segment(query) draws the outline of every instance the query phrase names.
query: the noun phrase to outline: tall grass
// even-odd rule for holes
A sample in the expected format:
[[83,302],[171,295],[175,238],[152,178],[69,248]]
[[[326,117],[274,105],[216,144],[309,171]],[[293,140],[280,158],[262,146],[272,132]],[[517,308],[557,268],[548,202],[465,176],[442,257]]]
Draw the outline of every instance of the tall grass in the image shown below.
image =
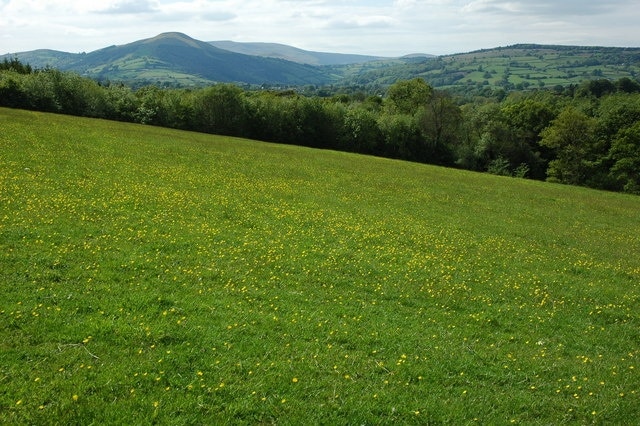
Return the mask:
[[640,198],[369,157],[87,119],[0,109],[0,422],[31,424],[175,423],[180,424],[310,424],[469,423],[492,424],[629,423],[640,417],[638,363],[640,346]]

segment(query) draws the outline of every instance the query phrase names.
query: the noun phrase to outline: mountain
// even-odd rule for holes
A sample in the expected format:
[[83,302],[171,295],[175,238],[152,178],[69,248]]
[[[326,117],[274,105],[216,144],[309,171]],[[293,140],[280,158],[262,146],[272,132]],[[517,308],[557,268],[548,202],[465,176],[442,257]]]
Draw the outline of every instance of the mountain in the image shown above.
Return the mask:
[[82,66],[88,66],[85,72],[89,75],[114,74],[115,67],[127,69],[128,61],[146,61],[141,70],[150,72],[149,76],[168,77],[175,72],[198,77],[208,81],[229,82],[239,82],[252,84],[275,83],[296,85],[309,84],[322,84],[328,81],[325,75],[316,68],[272,58],[266,58],[241,54],[218,48],[208,43],[196,40],[180,33],[165,33],[153,38],[139,41],[122,46],[115,46],[97,51],[87,55],[82,62]]
[[539,88],[560,88],[579,84],[584,81],[605,78],[611,80],[626,78],[636,80],[640,74],[640,48],[632,48],[522,44],[435,57],[422,54],[409,55],[398,58],[388,58],[307,51],[289,46],[271,43],[240,43],[229,41],[207,42],[196,40],[184,34],[173,32],[119,46],[112,46],[92,52],[76,54],[49,50],[40,50],[0,56],[0,60],[14,56],[35,68],[51,67],[76,72],[95,79],[123,82],[135,86],[154,84],[169,86],[183,86],[206,85],[218,82],[229,82],[259,86],[333,86],[380,92],[399,80],[422,78],[434,87],[467,94],[485,94],[494,91],[525,90]]
[[299,63],[319,66],[326,65],[342,65],[362,63],[381,60],[390,59],[385,57],[350,54],[331,53],[323,52],[309,51],[282,44],[257,42],[249,43],[243,43],[225,40],[208,42],[216,47],[230,51],[255,56],[277,58]]
[[35,67],[49,66],[65,70],[74,71],[86,76],[102,80],[110,80],[143,83],[157,83],[181,85],[208,84],[215,82],[229,82],[261,85],[265,83],[290,85],[325,84],[331,80],[324,71],[312,66],[278,59],[241,54],[218,48],[208,43],[196,40],[184,34],[172,32],[161,34],[155,37],[117,46],[112,46],[88,53],[74,54],[52,51],[37,51],[21,53],[14,55]]
[[70,53],[46,49],[40,49],[32,51],[15,54],[9,54],[0,56],[0,60],[4,58],[17,56],[22,62],[31,65],[33,68],[40,69],[47,67],[59,68],[62,69],[76,62],[79,55],[77,54]]

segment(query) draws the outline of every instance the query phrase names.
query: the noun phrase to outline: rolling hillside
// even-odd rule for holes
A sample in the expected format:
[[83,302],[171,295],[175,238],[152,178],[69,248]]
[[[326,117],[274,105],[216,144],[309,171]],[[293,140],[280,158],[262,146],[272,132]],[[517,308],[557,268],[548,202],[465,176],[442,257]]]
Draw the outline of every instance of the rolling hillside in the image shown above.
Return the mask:
[[320,84],[328,82],[326,75],[314,67],[282,60],[241,54],[217,48],[208,43],[196,40],[180,33],[165,33],[155,37],[119,46],[112,46],[89,53],[72,56],[61,54],[54,54],[41,55],[41,59],[34,61],[36,54],[30,53],[24,58],[31,58],[35,66],[45,63],[61,69],[75,71],[83,75],[102,80],[106,79],[117,81],[140,82],[183,85],[203,84],[214,82],[233,82],[259,85],[263,83],[291,85]]
[[586,80],[604,78],[615,80],[625,77],[636,80],[640,74],[640,48],[585,47],[575,46],[518,45],[436,57],[425,55],[410,55],[400,58],[385,58],[306,51],[285,45],[269,43],[238,43],[229,41],[203,42],[179,33],[165,33],[156,37],[119,46],[112,46],[89,53],[75,54],[45,50],[18,53],[14,56],[37,68],[47,66],[74,71],[101,80],[122,81],[133,85],[158,84],[179,86],[204,85],[216,82],[232,82],[257,86],[264,84],[287,86],[323,85],[344,86],[356,86],[372,90],[386,87],[400,80],[421,77],[434,87],[461,92],[481,92],[488,89],[520,90],[561,87],[580,83]]
[[531,45],[517,45],[437,57],[429,59],[408,58],[400,62],[354,64],[342,68],[345,84],[360,84],[386,86],[400,79],[423,78],[433,86],[462,92],[476,90],[501,88],[507,90],[521,90],[578,84],[584,81],[603,78],[614,80],[626,77],[635,80],[640,76],[640,48],[628,48]]
[[84,118],[0,108],[0,424],[14,424],[244,424],[625,424],[640,417],[640,267],[640,197],[461,171],[371,157]]
[[290,46],[276,43],[242,43],[230,41],[213,41],[209,43],[218,48],[244,54],[255,56],[268,57],[281,59],[298,63],[313,65],[341,65],[361,63],[389,59],[391,58],[352,54],[343,54],[323,52],[308,51]]

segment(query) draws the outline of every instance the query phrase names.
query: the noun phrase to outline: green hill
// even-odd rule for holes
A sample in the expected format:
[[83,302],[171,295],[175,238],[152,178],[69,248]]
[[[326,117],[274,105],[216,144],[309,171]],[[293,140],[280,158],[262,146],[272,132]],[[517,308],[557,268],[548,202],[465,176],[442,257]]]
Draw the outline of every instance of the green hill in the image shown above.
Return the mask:
[[443,56],[411,55],[400,58],[378,58],[369,56],[307,51],[284,45],[271,43],[239,43],[227,41],[207,42],[196,40],[184,34],[172,32],[118,46],[112,46],[88,53],[74,54],[49,50],[40,50],[0,56],[0,60],[14,56],[38,69],[47,66],[80,73],[96,79],[124,82],[134,85],[157,84],[176,86],[206,85],[216,82],[230,82],[255,85],[358,87],[373,91],[386,87],[398,81],[421,77],[434,87],[450,89],[457,92],[474,93],[490,89],[518,90],[563,87],[589,80],[605,78],[615,80],[626,77],[636,81],[640,73],[640,48],[629,48],[522,44]]
[[388,59],[390,59],[382,57],[352,54],[345,54],[309,51],[278,43],[248,42],[237,42],[224,40],[208,42],[218,48],[238,53],[250,55],[283,59],[289,61],[305,64],[316,65],[339,65],[359,63]]
[[604,78],[615,80],[625,77],[635,79],[640,75],[640,48],[627,48],[522,44],[443,56],[435,58],[409,58],[392,62],[356,64],[341,67],[340,71],[345,77],[344,83],[386,86],[400,79],[407,79],[421,77],[435,87],[450,89],[460,92],[467,92],[488,89],[522,90],[536,88],[549,88],[579,84],[583,81]]
[[44,51],[28,52],[16,55],[21,59],[30,60],[33,66],[48,65],[65,70],[74,71],[86,76],[101,80],[123,81],[137,84],[152,83],[169,84],[181,86],[209,84],[213,82],[229,82],[259,85],[263,83],[292,85],[321,84],[329,81],[326,75],[318,69],[307,65],[271,58],[246,55],[217,48],[208,43],[193,39],[182,33],[164,33],[152,38],[136,41],[125,45],[113,46],[87,53],[74,55],[61,52]]
[[638,362],[640,355],[640,197],[454,170],[377,158],[169,130],[160,128],[5,109],[0,111],[0,423],[191,424],[468,424],[543,424],[576,423],[623,424],[640,416]]
[[33,68],[40,69],[47,67],[51,67],[65,69],[76,62],[82,54],[77,54],[47,49],[41,49],[27,52],[22,52],[14,55],[10,54],[0,55],[0,59],[10,59],[17,56],[22,63],[31,65]]

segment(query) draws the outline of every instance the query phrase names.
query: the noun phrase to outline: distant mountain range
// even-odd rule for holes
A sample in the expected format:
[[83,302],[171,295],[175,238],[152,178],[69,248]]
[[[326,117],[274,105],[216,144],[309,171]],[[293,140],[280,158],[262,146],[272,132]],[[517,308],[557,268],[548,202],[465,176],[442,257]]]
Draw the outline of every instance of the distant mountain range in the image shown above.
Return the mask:
[[170,32],[155,37],[117,46],[111,46],[88,53],[70,53],[51,50],[37,50],[4,55],[0,58],[15,57],[35,68],[51,67],[66,71],[72,71],[98,80],[122,82],[136,86],[147,84],[157,84],[165,86],[188,86],[227,82],[257,86],[320,86],[331,85],[376,88],[385,87],[401,79],[423,78],[434,87],[466,91],[481,91],[487,88],[522,89],[555,85],[564,86],[595,78],[615,79],[625,77],[634,79],[640,76],[640,48],[617,48],[537,45],[533,44],[502,47],[452,55],[438,56],[417,54],[396,58],[308,51],[277,43],[241,43],[230,41],[198,41],[182,33]]
[[[167,85],[186,85],[209,84],[213,82],[230,82],[257,85],[263,84],[296,86],[309,84],[322,85],[336,82],[341,76],[336,76],[333,70],[322,67],[361,64],[374,61],[387,61],[393,58],[308,51],[281,44],[271,43],[242,43],[230,41],[217,41],[207,42],[196,40],[182,33],[170,32],[150,38],[123,45],[108,47],[88,53],[71,53],[52,50],[37,50],[0,56],[0,60],[4,57],[16,57],[35,68],[51,67],[66,71],[73,71],[95,79],[140,83],[159,83]],[[431,55],[418,55],[425,58]]]
[[272,43],[243,43],[231,41],[211,41],[210,44],[221,49],[248,55],[266,57],[276,58],[299,63],[313,65],[344,65],[391,59],[387,57],[368,56],[364,55],[331,53],[322,52],[308,51],[282,44]]
[[218,48],[207,42],[199,41],[180,33],[164,33],[155,37],[118,46],[111,46],[88,53],[75,54],[45,50],[20,53],[16,55],[20,60],[30,63],[34,67],[48,66],[65,70],[70,70],[96,79],[131,81],[138,80],[186,85],[216,82],[238,82],[251,84],[274,83],[293,85],[326,83],[328,79],[324,72],[313,66],[274,58],[242,54]]

